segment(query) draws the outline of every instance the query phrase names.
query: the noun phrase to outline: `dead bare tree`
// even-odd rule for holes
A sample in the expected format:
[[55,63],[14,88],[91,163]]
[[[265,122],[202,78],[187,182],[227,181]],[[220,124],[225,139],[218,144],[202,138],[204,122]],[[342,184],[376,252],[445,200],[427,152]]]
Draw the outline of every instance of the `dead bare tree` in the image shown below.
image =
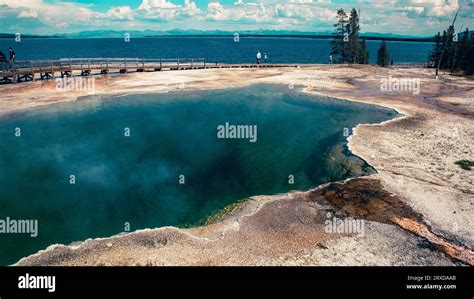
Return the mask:
[[[442,60],[443,57],[446,49],[448,38],[448,36],[446,36],[446,41],[445,39],[444,44],[442,52],[437,64],[436,71],[436,78],[438,78],[439,71]],[[459,12],[461,10],[462,6],[460,6],[457,11],[456,13],[452,24],[451,26],[453,29]]]

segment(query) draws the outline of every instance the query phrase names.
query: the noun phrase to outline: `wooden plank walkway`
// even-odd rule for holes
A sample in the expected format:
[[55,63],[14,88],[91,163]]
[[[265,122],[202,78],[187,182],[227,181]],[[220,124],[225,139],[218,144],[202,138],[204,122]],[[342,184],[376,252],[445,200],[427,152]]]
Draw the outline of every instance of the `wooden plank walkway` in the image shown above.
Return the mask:
[[391,66],[393,67],[404,68],[421,68],[434,67],[434,64],[430,63],[419,63],[410,62],[406,63],[395,63]]
[[216,68],[263,68],[286,67],[297,67],[293,64],[229,64],[207,63],[205,58],[178,58],[174,59],[156,58],[63,58],[54,60],[40,60],[18,61],[2,64],[0,71],[0,82],[7,83],[16,83],[30,81],[37,79],[43,80],[52,79],[57,76],[64,77],[70,77],[74,75],[87,76],[102,74],[137,72],[150,72],[159,71],[182,70],[207,69]]

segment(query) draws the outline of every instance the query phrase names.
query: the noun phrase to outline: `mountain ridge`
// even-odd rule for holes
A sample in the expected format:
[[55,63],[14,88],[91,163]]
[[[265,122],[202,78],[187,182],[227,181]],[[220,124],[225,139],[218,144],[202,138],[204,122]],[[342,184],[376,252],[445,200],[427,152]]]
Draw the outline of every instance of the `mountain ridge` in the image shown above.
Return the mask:
[[[188,30],[176,29],[164,31],[148,30],[135,31],[115,30],[93,30],[70,33],[46,35],[23,34],[22,38],[123,38],[128,33],[130,38],[172,37],[212,37],[229,36],[233,37],[237,34],[241,37],[284,37],[307,38],[331,38],[333,33],[329,31],[313,32],[285,30],[247,30],[239,31],[209,30],[196,30],[192,29]],[[433,41],[433,37],[403,35],[388,33],[364,32],[361,37],[368,40],[384,40],[382,39],[397,41],[416,41],[429,42]],[[4,33],[0,33],[0,38],[14,38],[16,34]]]

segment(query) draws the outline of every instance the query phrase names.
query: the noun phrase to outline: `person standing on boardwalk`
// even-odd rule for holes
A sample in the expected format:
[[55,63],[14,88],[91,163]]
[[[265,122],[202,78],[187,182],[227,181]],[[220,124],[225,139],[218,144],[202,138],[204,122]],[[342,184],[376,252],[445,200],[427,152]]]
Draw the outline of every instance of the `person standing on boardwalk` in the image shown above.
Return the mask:
[[8,49],[10,57],[10,62],[14,62],[16,58],[15,53],[12,47],[11,47]]
[[261,56],[261,54],[259,50],[257,52],[256,59],[256,63],[259,64],[260,64]]
[[0,64],[3,64],[7,62],[5,54],[1,51],[0,52]]
[[264,62],[266,65],[268,57],[268,56],[266,52],[264,54]]

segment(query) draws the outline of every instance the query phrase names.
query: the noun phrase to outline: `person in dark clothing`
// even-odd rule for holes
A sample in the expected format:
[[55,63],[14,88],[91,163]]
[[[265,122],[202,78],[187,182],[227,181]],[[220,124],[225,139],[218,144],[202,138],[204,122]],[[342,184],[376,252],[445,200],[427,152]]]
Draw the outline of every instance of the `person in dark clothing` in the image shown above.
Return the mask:
[[0,63],[5,63],[7,62],[5,54],[1,51],[0,52]]
[[15,53],[12,47],[11,47],[7,50],[9,50],[10,60],[11,62],[15,61],[16,58]]

